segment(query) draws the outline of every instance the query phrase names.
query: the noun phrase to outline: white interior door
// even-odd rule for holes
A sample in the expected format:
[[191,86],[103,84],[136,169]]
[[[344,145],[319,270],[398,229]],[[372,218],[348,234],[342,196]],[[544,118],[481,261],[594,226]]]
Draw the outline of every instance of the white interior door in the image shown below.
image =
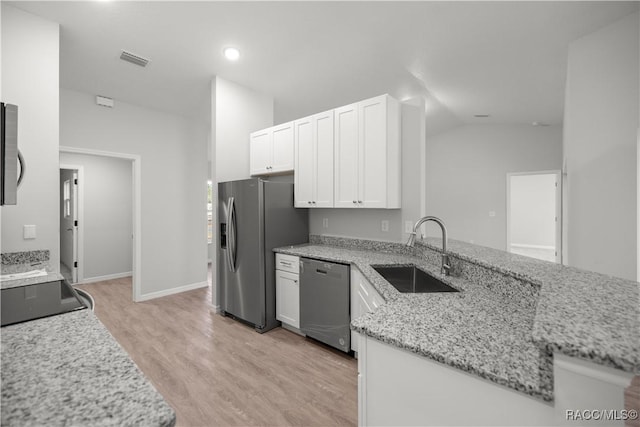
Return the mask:
[[71,169],[60,169],[60,178],[61,187],[60,196],[61,209],[60,220],[60,251],[61,271],[64,276],[73,283],[78,282],[78,178],[78,171]]
[[561,263],[561,175],[559,171],[544,171],[540,172],[516,173],[507,175],[507,248],[509,252],[544,260]]
[[73,180],[71,186],[71,210],[72,222],[71,226],[72,230],[72,256],[73,260],[71,268],[72,276],[72,283],[78,283],[78,171],[73,171]]

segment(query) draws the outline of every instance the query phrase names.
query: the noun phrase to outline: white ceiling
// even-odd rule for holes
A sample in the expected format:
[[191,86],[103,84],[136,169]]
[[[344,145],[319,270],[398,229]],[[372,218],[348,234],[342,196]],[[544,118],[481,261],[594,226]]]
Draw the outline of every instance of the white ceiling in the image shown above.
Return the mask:
[[[277,123],[387,92],[401,99],[418,95],[427,98],[427,109],[465,123],[530,123],[534,121],[559,124],[562,120],[568,43],[637,10],[639,2],[586,1],[552,2],[367,2],[179,2],[89,1],[81,2],[11,2],[14,6],[61,24],[61,87],[112,97],[119,100],[189,116],[200,115],[209,95],[209,83],[214,74],[275,97]],[[146,70],[118,59],[122,48],[152,60]],[[230,63],[222,57],[222,48],[230,44],[238,47],[243,55],[237,63]],[[476,119],[473,114],[490,113],[490,119]]]

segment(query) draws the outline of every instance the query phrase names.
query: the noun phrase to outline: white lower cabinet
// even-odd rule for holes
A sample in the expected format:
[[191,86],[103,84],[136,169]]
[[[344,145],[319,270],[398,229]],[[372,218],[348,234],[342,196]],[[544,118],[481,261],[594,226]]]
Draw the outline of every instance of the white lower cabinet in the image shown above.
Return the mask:
[[[554,354],[554,403],[546,402],[464,371],[366,336],[359,336],[358,369],[358,425],[392,426],[405,425],[431,426],[456,425],[494,426],[503,425],[560,426],[594,425],[624,426],[624,390],[631,382],[633,374],[559,354]],[[585,418],[571,419],[577,415],[590,416],[602,409],[602,417],[589,420]],[[611,418],[613,413],[619,418]]]
[[[351,319],[354,320],[363,314],[375,311],[379,306],[383,304],[384,300],[371,284],[356,267],[352,265],[351,270]],[[351,330],[351,349],[356,352],[358,351],[358,334]]]
[[295,256],[280,254],[276,254],[276,268],[275,272],[276,284],[276,319],[299,330],[300,324],[299,282],[299,258]]

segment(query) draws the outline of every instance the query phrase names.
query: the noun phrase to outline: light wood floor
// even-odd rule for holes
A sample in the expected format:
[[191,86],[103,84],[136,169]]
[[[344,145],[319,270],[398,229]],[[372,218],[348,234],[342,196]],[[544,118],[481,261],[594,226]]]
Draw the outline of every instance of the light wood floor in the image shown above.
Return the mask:
[[96,303],[96,314],[176,412],[178,426],[300,425],[309,426],[355,425],[357,421],[357,360],[339,352],[280,328],[261,334],[238,322],[210,312],[208,303],[211,299],[209,287],[140,303],[132,303],[131,278],[125,278],[77,286],[91,293]]

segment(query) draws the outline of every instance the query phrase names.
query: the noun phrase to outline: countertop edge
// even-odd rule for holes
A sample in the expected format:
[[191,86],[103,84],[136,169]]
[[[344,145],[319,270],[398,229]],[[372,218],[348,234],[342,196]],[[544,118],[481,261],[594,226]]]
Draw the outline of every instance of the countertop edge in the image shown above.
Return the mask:
[[[397,339],[377,334],[354,320],[350,324],[351,330],[360,333],[384,343],[410,352],[419,356],[474,375],[480,378],[542,400],[548,402],[553,401],[553,390],[549,390],[548,385],[541,382],[538,387],[531,387],[515,379],[502,377],[476,368],[469,364],[460,363],[455,360],[449,359],[441,354],[434,353],[419,347],[409,345]],[[358,252],[364,252],[363,255],[370,251],[364,249],[336,247],[336,248],[352,252],[354,257],[350,259],[336,255],[332,255],[312,253],[307,253],[304,248],[312,249],[318,246],[333,247],[329,245],[309,244],[297,245],[299,246],[275,248],[273,252],[303,257],[308,257],[337,263],[349,264],[357,268],[382,296],[386,304],[393,303],[394,299],[391,290],[391,285],[387,284],[388,288],[382,288],[381,279],[371,276],[369,270],[373,264],[367,263],[363,265],[361,260],[357,260]],[[421,264],[426,262],[406,255],[389,253],[384,255],[406,257],[409,264]],[[397,292],[394,288],[392,292]]]
[[[640,371],[640,354],[636,353],[636,358],[612,354],[587,344],[583,348],[566,340],[560,340],[549,337],[545,328],[550,321],[546,319],[536,310],[532,332],[532,340],[536,346],[545,350],[562,353],[562,354],[627,372],[636,373]],[[319,256],[306,254],[299,249],[317,246],[332,246],[319,243],[308,243],[291,247],[274,248],[274,252],[283,253],[299,256],[308,256],[331,261],[353,264],[360,270],[387,302],[393,300],[393,294],[389,296],[389,289],[381,289],[376,278],[372,278],[358,262],[353,260],[347,261],[336,256],[329,256],[325,254]],[[453,248],[450,252],[453,256],[457,256],[464,260],[490,269],[499,273],[509,275],[518,279],[527,281],[542,288],[549,285],[544,277],[537,276],[507,269],[493,265],[487,261],[478,259],[467,254],[461,254]],[[573,273],[592,274],[596,277],[608,278],[608,276],[590,272],[583,272],[572,267],[563,266],[532,259],[514,254],[506,254],[508,258],[513,258],[528,264],[559,269]],[[441,250],[430,240],[437,241],[437,238],[426,241],[418,241],[417,244],[439,252]],[[336,246],[337,249],[367,252],[371,250],[354,247],[348,247]],[[491,248],[487,248],[471,245],[483,250],[502,252]],[[612,278],[612,280],[623,280],[625,279]],[[466,243],[454,241],[458,244]]]

